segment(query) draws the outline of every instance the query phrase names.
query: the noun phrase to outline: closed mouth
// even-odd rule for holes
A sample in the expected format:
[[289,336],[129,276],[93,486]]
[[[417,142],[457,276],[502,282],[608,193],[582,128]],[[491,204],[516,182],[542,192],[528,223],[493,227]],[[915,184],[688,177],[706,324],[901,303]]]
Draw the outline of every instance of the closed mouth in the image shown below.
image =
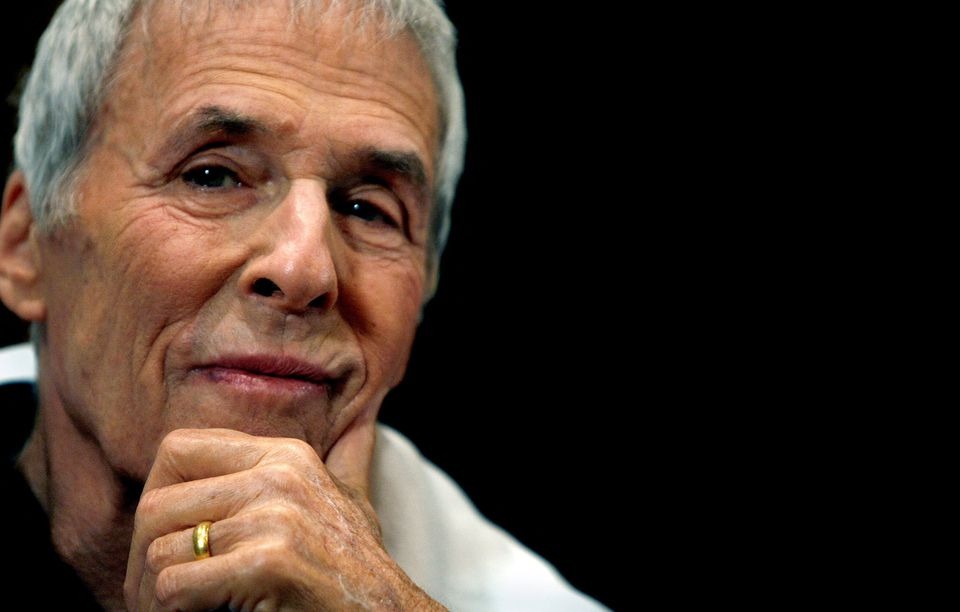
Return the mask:
[[218,358],[193,370],[214,382],[231,384],[250,390],[258,389],[300,391],[316,391],[321,388],[325,393],[336,391],[342,383],[342,373],[332,373],[320,366],[303,360],[285,356],[260,355],[234,356]]

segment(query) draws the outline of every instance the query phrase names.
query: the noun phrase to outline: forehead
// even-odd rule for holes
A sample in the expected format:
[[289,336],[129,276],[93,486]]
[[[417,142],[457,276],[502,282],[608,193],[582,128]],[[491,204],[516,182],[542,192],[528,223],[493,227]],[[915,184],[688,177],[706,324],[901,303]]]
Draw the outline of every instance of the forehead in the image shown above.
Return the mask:
[[258,118],[278,133],[315,141],[319,133],[337,139],[367,140],[366,146],[385,146],[394,150],[413,149],[424,157],[425,164],[431,171],[439,142],[439,107],[429,68],[416,42],[408,32],[391,32],[382,16],[360,11],[351,2],[319,3],[312,8],[290,0],[265,0],[254,2],[188,2],[165,0],[149,3],[134,20],[122,53],[116,80],[117,106],[127,107],[126,119],[143,124],[144,113],[151,113],[150,125],[168,129],[200,107],[221,106]]

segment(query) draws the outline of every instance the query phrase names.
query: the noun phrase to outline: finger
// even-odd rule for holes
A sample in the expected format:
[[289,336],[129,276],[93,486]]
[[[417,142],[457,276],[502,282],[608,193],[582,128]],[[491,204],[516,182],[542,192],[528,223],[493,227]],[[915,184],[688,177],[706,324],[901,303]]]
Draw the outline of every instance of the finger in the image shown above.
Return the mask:
[[[167,567],[196,560],[193,545],[194,527],[167,534],[156,539],[149,545],[146,556],[145,573],[150,572],[157,574]],[[212,522],[208,535],[208,547],[211,556],[228,554],[242,543],[251,541],[264,534],[266,530],[264,524],[251,517],[244,515],[244,518],[234,517]]]
[[277,439],[261,438],[233,430],[223,429],[180,429],[169,433],[162,441],[144,487],[144,492],[176,483],[203,479],[233,473],[254,467],[274,448],[269,442]]
[[237,473],[196,481],[178,483],[144,493],[137,509],[126,574],[125,591],[128,597],[132,596],[131,590],[141,584],[150,556],[150,548],[155,544],[160,547],[170,542],[164,539],[182,534],[189,546],[184,545],[182,551],[191,554],[182,561],[192,560],[192,530],[198,523],[209,520],[220,530],[236,522],[228,520],[244,508],[249,515],[258,500],[266,500],[271,498],[264,491],[279,490],[285,493],[295,488],[294,482],[302,480],[295,471],[282,464],[269,464]]
[[[154,593],[157,578],[161,572],[171,566],[196,561],[193,541],[194,535],[194,527],[161,536],[151,542],[148,547],[142,576],[139,583],[139,606],[135,609],[148,610],[155,600]],[[244,544],[248,544],[266,536],[269,524],[255,516],[246,516],[242,518],[232,517],[212,523],[208,535],[208,548],[211,556],[216,555],[220,556],[228,554]],[[128,573],[128,580],[135,579]]]
[[376,441],[376,418],[379,406],[371,403],[371,407],[359,415],[348,427],[331,448],[324,463],[330,474],[347,486],[369,498],[370,473]]
[[[147,479],[138,509],[128,562],[125,594],[136,602],[134,590],[139,586],[143,572],[147,548],[153,540],[165,534],[191,528],[204,519],[214,521],[233,515],[270,488],[282,498],[304,490],[304,483],[330,482],[327,472],[313,448],[300,440],[256,437],[240,432],[222,429],[185,430],[173,431],[164,438]],[[254,468],[259,471],[253,478],[249,472]]]
[[193,529],[196,524],[206,520],[216,521],[230,516],[241,503],[241,495],[254,496],[259,492],[250,488],[249,476],[242,472],[199,481],[179,483],[145,492],[141,498],[135,515],[134,530],[128,561],[127,577],[137,585],[147,559],[147,549],[156,540],[165,535]]
[[[128,609],[145,610],[150,610],[155,600],[155,586],[158,575],[169,566],[194,560],[192,552],[192,536],[193,528],[166,535],[153,541],[148,547],[142,573],[137,581],[135,570],[131,571],[129,560],[127,576],[125,582],[125,596]],[[132,584],[137,584],[136,598],[137,606],[131,606],[131,600],[134,596],[132,589]],[[189,545],[189,557],[187,548]]]
[[242,471],[268,463],[281,462],[323,472],[322,463],[315,449],[301,439],[260,437],[232,430],[231,429],[182,429],[171,432],[162,441],[144,486],[144,492],[176,483],[215,477]]
[[[293,582],[289,577],[302,574],[294,565],[298,562],[285,547],[269,542],[264,542],[257,545],[245,546],[229,555],[216,555],[209,558],[171,566],[162,571],[157,578],[151,600],[145,600],[141,609],[157,608],[183,610],[206,610],[229,605],[233,609],[319,609],[318,602],[308,602],[306,584],[302,581]],[[309,581],[313,587],[332,593],[332,577],[319,573],[311,573]]]
[[[155,502],[141,503],[135,519],[134,533],[131,543],[124,585],[124,594],[129,609],[145,610],[142,599],[146,584],[153,584],[158,573],[171,564],[187,562],[193,559],[193,547],[192,540],[194,527],[202,521],[220,517],[207,508],[189,509],[171,517],[163,513],[158,520],[157,512],[150,508]],[[188,519],[190,509],[201,513],[206,518]],[[141,604],[134,607],[131,603],[137,601]],[[156,492],[166,492],[165,488]],[[219,525],[219,520],[213,525]]]

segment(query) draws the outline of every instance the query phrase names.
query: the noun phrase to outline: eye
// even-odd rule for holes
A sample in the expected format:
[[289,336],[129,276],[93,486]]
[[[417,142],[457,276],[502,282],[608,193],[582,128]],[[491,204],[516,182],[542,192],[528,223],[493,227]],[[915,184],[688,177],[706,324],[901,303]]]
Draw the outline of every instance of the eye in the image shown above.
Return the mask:
[[333,206],[334,210],[340,214],[357,217],[369,223],[382,223],[392,227],[398,227],[397,223],[389,216],[383,212],[376,206],[366,201],[357,199],[351,199]]
[[207,165],[194,168],[188,171],[183,174],[183,180],[188,183],[204,189],[231,189],[245,186],[236,173],[222,166],[212,165]]

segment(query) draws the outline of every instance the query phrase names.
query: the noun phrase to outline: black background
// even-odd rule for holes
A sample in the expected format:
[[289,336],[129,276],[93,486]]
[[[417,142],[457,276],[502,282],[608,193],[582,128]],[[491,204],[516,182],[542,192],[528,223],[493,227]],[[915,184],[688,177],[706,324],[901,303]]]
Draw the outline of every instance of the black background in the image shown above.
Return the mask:
[[[645,278],[623,267],[624,252],[638,252],[643,238],[617,225],[630,223],[638,177],[615,173],[607,160],[613,153],[603,142],[617,141],[629,151],[634,145],[623,133],[635,101],[599,73],[596,49],[603,37],[579,16],[545,8],[560,4],[511,3],[504,17],[499,6],[473,0],[449,0],[448,13],[460,32],[459,64],[466,95],[469,134],[466,167],[454,209],[451,237],[442,264],[439,292],[426,309],[405,382],[386,399],[381,420],[399,429],[466,490],[481,512],[553,563],[575,586],[614,608],[626,607],[627,584],[633,601],[642,585],[637,534],[651,534],[640,513],[648,487],[639,465],[645,438],[630,431],[645,406],[638,341],[627,333],[639,317]],[[58,2],[34,0],[28,8],[7,9],[8,35],[20,37],[2,57],[1,85],[10,92],[32,59],[35,42]],[[26,339],[26,328],[4,308],[0,313],[0,346]],[[4,142],[11,142],[16,112],[6,104],[0,125]],[[10,164],[10,149],[2,150],[2,166]]]

